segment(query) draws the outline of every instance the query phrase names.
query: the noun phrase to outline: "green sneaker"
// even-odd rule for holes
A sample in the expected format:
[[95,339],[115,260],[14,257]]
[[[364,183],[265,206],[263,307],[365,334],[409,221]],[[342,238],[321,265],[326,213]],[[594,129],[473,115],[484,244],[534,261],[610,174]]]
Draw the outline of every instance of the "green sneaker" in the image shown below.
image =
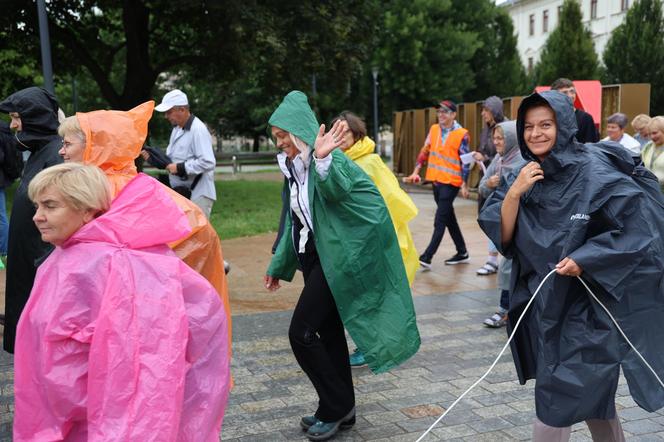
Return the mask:
[[360,367],[367,366],[367,365],[363,352],[358,349],[354,349],[356,350],[350,355],[350,366],[353,367]]

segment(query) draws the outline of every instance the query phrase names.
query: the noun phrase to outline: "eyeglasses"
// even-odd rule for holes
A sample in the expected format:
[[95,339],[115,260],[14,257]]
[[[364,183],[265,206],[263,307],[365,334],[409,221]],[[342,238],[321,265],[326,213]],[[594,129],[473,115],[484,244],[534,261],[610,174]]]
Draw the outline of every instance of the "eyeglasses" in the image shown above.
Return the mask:
[[437,114],[450,114],[453,112],[450,110],[439,109],[435,112],[437,112]]
[[68,142],[63,140],[62,147],[66,150],[70,148],[74,145],[82,144],[82,141],[76,142]]

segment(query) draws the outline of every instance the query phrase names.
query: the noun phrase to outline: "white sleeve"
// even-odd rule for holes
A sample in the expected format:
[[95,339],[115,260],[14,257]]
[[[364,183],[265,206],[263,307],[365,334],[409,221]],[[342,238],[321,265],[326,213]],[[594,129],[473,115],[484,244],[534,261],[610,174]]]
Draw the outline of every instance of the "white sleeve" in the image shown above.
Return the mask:
[[325,179],[328,175],[329,169],[332,163],[332,154],[330,153],[324,159],[319,159],[314,156],[316,170],[321,179]]
[[206,127],[192,129],[193,157],[186,160],[184,164],[187,174],[192,175],[196,175],[214,170],[216,162],[211,141],[211,137]]

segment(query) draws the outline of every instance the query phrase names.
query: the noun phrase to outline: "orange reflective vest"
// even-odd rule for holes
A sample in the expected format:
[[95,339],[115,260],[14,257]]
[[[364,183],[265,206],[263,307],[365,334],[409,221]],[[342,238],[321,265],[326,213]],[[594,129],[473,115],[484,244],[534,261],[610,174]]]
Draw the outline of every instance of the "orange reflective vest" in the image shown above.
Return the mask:
[[463,182],[462,173],[462,165],[459,156],[459,149],[464,138],[469,131],[463,128],[452,130],[448,135],[444,143],[442,141],[440,124],[434,124],[430,129],[429,135],[430,147],[427,169],[425,178],[426,180],[461,187]]

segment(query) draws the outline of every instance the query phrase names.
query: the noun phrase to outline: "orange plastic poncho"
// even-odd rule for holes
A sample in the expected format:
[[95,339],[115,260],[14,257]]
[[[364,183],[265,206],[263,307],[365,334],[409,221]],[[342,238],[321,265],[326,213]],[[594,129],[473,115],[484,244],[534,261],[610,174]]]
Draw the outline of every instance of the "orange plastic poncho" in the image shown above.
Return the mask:
[[[115,197],[123,187],[138,174],[133,160],[138,157],[147,136],[148,123],[152,116],[155,101],[149,101],[127,111],[104,110],[75,114],[86,138],[86,145],[83,157],[83,163],[95,165],[102,169],[111,183],[113,193]],[[231,328],[231,318],[227,282],[223,266],[223,257],[220,240],[215,230],[198,206],[173,190],[168,189],[172,198],[187,217],[193,233],[169,245],[172,249],[183,261],[209,281],[218,292],[224,305],[227,316],[229,344],[229,351],[232,343]]]

